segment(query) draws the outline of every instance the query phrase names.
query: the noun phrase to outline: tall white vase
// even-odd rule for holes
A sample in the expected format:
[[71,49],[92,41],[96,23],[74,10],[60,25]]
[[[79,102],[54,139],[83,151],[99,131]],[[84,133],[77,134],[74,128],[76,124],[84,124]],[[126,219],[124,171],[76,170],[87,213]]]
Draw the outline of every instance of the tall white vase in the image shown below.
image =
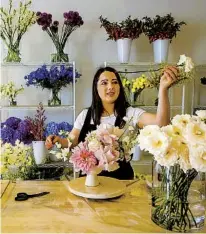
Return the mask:
[[35,161],[37,165],[40,164],[45,163],[46,159],[46,154],[45,141],[33,141],[32,143],[33,147],[33,150]]
[[130,58],[130,54],[132,42],[132,39],[125,38],[123,39],[118,39],[117,42],[118,57],[118,61],[121,63],[128,63]]
[[168,54],[170,41],[169,39],[159,39],[153,42],[154,61],[156,63],[167,62],[168,58]]

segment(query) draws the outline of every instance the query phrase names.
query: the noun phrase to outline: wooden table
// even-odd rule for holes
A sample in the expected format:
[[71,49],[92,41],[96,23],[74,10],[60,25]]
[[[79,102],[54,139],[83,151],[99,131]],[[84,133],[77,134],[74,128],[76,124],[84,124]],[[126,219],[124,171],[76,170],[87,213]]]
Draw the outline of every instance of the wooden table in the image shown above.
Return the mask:
[[[68,191],[68,181],[19,181],[15,183],[9,183],[1,199],[2,203],[1,212],[2,210],[2,233],[7,233],[11,232],[20,233],[75,233],[92,233],[96,232],[101,233],[135,233],[139,232],[154,233],[169,233],[169,231],[163,229],[153,223],[150,219],[150,194],[144,181],[139,181],[127,187],[127,192],[122,197],[109,200],[91,200],[75,196]],[[34,193],[42,192],[49,190],[50,194],[40,197],[33,198],[26,201],[20,202],[15,201],[14,198],[18,192],[25,192],[29,194]],[[206,226],[199,232],[206,233]]]

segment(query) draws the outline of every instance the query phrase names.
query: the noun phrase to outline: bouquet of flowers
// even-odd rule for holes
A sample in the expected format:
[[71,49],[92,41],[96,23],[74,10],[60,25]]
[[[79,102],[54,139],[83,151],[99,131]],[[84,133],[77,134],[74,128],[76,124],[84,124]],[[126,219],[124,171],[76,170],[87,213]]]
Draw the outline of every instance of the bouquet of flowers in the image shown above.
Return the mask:
[[[28,86],[35,85],[33,86],[40,87],[50,89],[54,89],[59,91],[62,87],[65,87],[73,82],[73,69],[72,67],[68,67],[64,65],[58,66],[53,65],[49,70],[46,65],[43,65],[43,66],[34,71],[33,71],[28,75],[23,78],[27,81],[26,84]],[[82,75],[76,71],[75,74],[75,78],[78,78]]]
[[133,40],[137,38],[141,35],[142,31],[142,21],[137,19],[133,19],[132,20],[130,15],[126,20],[124,20],[119,23],[115,22],[111,22],[106,19],[108,18],[103,18],[101,15],[99,18],[101,24],[100,28],[103,27],[104,27],[106,31],[109,36],[107,40],[112,40],[116,41],[119,39],[128,38]]
[[23,143],[18,140],[16,140],[14,147],[12,144],[8,143],[3,144],[1,140],[0,142],[1,148],[1,155],[0,153],[1,159],[1,174],[3,179],[5,179],[14,180],[19,178],[22,179],[30,179],[34,177],[35,164],[33,159],[32,152],[32,148],[29,146],[24,145]]
[[[181,84],[194,78],[195,69],[194,68],[194,64],[191,58],[186,56],[183,54],[184,55],[180,55],[180,58],[176,66],[177,66],[179,70],[178,73],[177,77],[177,81],[172,84],[172,86],[179,84]],[[150,88],[155,88],[159,89],[160,79],[163,73],[164,73],[164,69],[167,68],[168,64],[162,63],[160,66],[160,68],[156,70],[151,69],[149,73],[148,74],[148,78],[150,82]]]
[[13,9],[13,1],[9,0],[9,8],[5,10],[2,6],[0,9],[1,22],[0,27],[1,31],[0,35],[2,39],[6,45],[8,49],[8,53],[5,59],[3,60],[6,62],[21,62],[19,46],[23,35],[27,32],[28,28],[32,26],[36,21],[36,17],[35,12],[29,10],[30,4],[31,6],[31,1],[26,1],[23,5],[22,1],[20,1],[18,9]]
[[37,113],[35,114],[35,118],[28,117],[28,116],[25,118],[29,126],[30,133],[33,135],[35,140],[38,141],[44,141],[45,139],[44,130],[45,132],[45,126],[46,116],[44,115],[45,111],[42,103],[39,103],[39,105],[37,109]]
[[52,121],[53,122],[50,122],[46,125],[45,130],[45,135],[46,137],[50,135],[53,135],[64,136],[66,132],[70,132],[72,129],[74,127],[67,122],[56,123]]
[[94,173],[95,174],[99,174],[102,170],[111,171],[117,170],[119,168],[118,161],[123,160],[129,161],[133,152],[133,149],[137,142],[138,129],[130,125],[131,119],[125,124],[124,128],[115,127],[110,125],[104,124],[100,124],[96,130],[89,133],[86,138],[84,142],[80,142],[73,150],[69,161],[74,164],[75,171],[81,171],[86,174]]
[[63,14],[64,20],[64,21],[63,25],[61,29],[61,34],[58,32],[60,31],[59,26],[59,22],[57,21],[52,21],[52,15],[44,12],[45,13],[38,12],[36,13],[37,17],[37,21],[38,25],[42,26],[42,30],[47,32],[47,33],[52,40],[56,48],[57,52],[58,53],[54,55],[52,59],[52,62],[69,62],[68,55],[64,53],[64,50],[67,40],[71,33],[84,24],[84,23],[81,16],[80,16],[78,12],[68,11],[70,12],[66,12]]
[[196,112],[197,116],[191,116],[187,114],[183,115],[178,115],[173,118],[170,125],[161,128],[154,125],[147,126],[141,130],[138,139],[139,144],[141,149],[149,151],[149,153],[153,154],[155,160],[161,167],[161,171],[159,178],[160,187],[153,188],[152,199],[153,204],[152,219],[154,222],[163,227],[170,230],[175,230],[179,232],[184,232],[189,231],[192,226],[195,228],[199,227],[201,220],[196,219],[189,205],[188,194],[191,184],[199,172],[206,172],[206,110],[201,110]]
[[25,144],[29,144],[34,140],[34,136],[30,133],[30,126],[27,120],[21,120],[20,118],[14,117],[9,117],[5,122],[1,123],[1,139],[3,143],[10,143],[11,145],[15,145],[16,140],[20,140],[19,141],[24,143]]
[[170,39],[170,43],[171,42],[173,37],[176,37],[177,32],[180,31],[180,27],[183,25],[185,25],[187,24],[183,21],[179,22],[180,23],[175,22],[174,16],[173,18],[171,14],[171,13],[165,16],[161,16],[157,15],[152,19],[149,17],[143,17],[143,33],[147,36],[148,36],[150,43],[154,42],[155,40],[162,39]]
[[16,105],[16,100],[15,102],[16,97],[19,93],[23,92],[24,89],[22,85],[21,88],[17,89],[15,86],[14,82],[11,81],[6,84],[2,84],[0,87],[0,93],[2,96],[3,97],[8,97],[11,107],[12,106]]
[[122,77],[122,83],[127,95],[128,100],[130,100],[131,104],[134,104],[138,97],[145,88],[149,88],[150,86],[150,82],[148,78],[147,78],[145,74],[142,74],[142,75],[134,79],[131,79],[127,78],[127,76]]

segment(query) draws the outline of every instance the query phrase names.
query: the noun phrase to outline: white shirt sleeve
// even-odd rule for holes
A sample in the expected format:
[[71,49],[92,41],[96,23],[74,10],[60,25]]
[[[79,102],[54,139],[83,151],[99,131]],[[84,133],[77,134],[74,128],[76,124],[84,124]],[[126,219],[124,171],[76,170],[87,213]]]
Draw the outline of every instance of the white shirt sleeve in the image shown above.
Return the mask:
[[74,128],[80,130],[81,130],[85,121],[85,120],[87,113],[88,110],[86,109],[84,109],[77,117],[74,123]]
[[139,121],[140,116],[144,113],[146,112],[146,111],[140,108],[128,107],[127,110],[126,114],[129,119],[132,118],[133,118],[133,126],[137,125],[137,124]]

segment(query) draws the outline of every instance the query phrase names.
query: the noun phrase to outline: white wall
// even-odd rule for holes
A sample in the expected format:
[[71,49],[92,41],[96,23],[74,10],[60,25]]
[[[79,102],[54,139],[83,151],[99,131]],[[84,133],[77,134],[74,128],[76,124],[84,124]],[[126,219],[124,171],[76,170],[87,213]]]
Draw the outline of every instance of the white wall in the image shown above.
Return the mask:
[[[129,15],[140,18],[144,16],[154,16],[157,14],[163,15],[171,12],[177,21],[186,21],[188,25],[183,27],[171,44],[169,55],[169,61],[174,62],[178,61],[179,55],[184,53],[193,58],[196,64],[206,63],[206,0],[127,0],[38,0],[33,0],[32,9],[35,11],[43,11],[51,13],[56,20],[63,21],[63,12],[71,10],[78,10],[84,21],[84,25],[73,33],[69,38],[65,51],[69,53],[69,58],[76,61],[78,69],[83,75],[81,79],[77,84],[77,113],[84,107],[90,105],[91,97],[91,85],[94,72],[98,66],[102,65],[104,61],[117,62],[116,42],[112,41],[106,41],[107,36],[104,29],[100,27],[98,17],[102,15],[112,21],[120,21],[124,19]],[[49,62],[52,50],[52,45],[51,40],[46,33],[42,31],[38,25],[34,25],[23,38],[21,47],[22,55],[22,62]],[[153,56],[152,47],[145,36],[141,35],[139,39],[135,40],[132,47],[131,62],[147,62],[153,60]],[[2,7],[7,5],[8,0],[1,0]],[[32,92],[37,92],[34,88]]]

